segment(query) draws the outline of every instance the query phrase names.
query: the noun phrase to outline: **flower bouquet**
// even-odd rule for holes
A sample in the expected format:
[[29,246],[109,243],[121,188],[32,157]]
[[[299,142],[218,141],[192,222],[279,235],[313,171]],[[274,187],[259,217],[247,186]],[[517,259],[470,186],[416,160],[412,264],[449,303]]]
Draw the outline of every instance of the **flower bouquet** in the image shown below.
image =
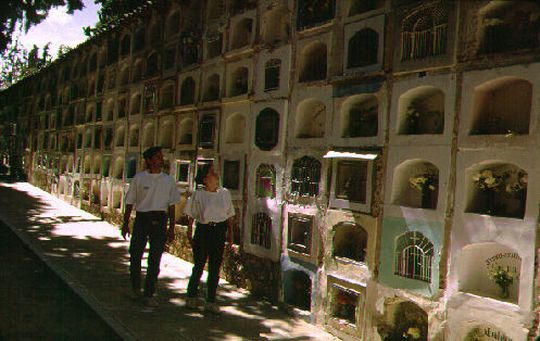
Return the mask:
[[507,269],[505,269],[500,266],[496,267],[498,268],[494,268],[489,271],[489,277],[500,287],[501,291],[500,297],[505,298],[509,297],[509,286],[513,284],[514,277],[512,273]]
[[417,190],[421,191],[427,188],[428,189],[432,191],[436,189],[435,185],[437,181],[437,177],[435,174],[431,173],[423,173],[409,178],[409,183],[411,187]]
[[503,176],[495,175],[493,171],[488,169],[485,169],[480,172],[476,173],[473,177],[476,187],[482,190],[489,190],[498,191],[503,183]]

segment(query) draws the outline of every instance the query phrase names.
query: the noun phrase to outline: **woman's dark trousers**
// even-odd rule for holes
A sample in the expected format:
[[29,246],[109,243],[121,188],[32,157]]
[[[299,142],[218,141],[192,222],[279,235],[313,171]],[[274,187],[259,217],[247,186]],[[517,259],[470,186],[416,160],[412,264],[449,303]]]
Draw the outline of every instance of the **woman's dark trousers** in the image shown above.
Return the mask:
[[226,229],[227,224],[226,221],[213,225],[201,224],[197,224],[193,241],[193,252],[194,264],[191,276],[189,281],[187,293],[188,297],[196,297],[200,281],[206,261],[208,261],[207,295],[206,302],[215,302],[216,292],[218,284],[220,269],[223,257]]
[[161,257],[166,243],[166,233],[167,213],[160,211],[154,211],[150,212],[137,212],[134,225],[129,249],[130,255],[130,276],[133,289],[141,289],[141,260],[148,241],[149,243],[149,248],[148,263],[145,280],[144,293],[144,297],[151,297],[155,292],[160,266]]

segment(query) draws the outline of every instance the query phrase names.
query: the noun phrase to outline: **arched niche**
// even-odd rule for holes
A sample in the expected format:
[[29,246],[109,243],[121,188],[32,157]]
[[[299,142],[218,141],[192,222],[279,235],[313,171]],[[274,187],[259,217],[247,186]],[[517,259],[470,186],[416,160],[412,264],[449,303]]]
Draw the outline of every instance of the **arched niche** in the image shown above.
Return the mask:
[[169,39],[173,37],[180,32],[181,26],[181,20],[180,11],[176,10],[170,14],[167,18],[165,26],[165,39]]
[[100,201],[101,201],[101,205],[104,207],[108,207],[109,203],[109,190],[107,186],[102,186]]
[[290,18],[290,13],[286,5],[282,5],[271,9],[264,13],[262,18],[263,24],[261,28],[262,32],[262,39],[265,44],[272,45],[282,42],[288,42],[290,35],[290,28],[289,24]]
[[134,35],[133,52],[134,53],[141,52],[144,48],[146,40],[145,38],[146,34],[145,27],[143,26],[138,28],[137,28]]
[[124,179],[123,178],[124,166],[124,158],[122,157],[117,157],[114,162],[113,173],[114,178],[120,180]]
[[111,160],[111,156],[109,155],[105,155],[102,159],[101,175],[104,177],[109,177],[110,173]]
[[332,254],[334,258],[342,260],[358,262],[365,262],[367,252],[368,234],[364,228],[354,223],[343,222],[334,226],[333,229]]
[[528,173],[519,167],[513,164],[496,161],[489,161],[474,165],[466,171],[466,178],[465,182],[467,199],[466,202],[466,212],[495,216],[515,218],[523,219],[525,212],[527,195]]
[[142,145],[143,149],[148,148],[154,145],[154,141],[155,133],[154,124],[150,123],[144,126],[143,130],[142,141]]
[[297,108],[295,131],[295,138],[320,138],[324,136],[326,119],[326,107],[324,103],[315,99],[309,99],[300,103]]
[[300,55],[300,60],[299,64],[300,68],[300,73],[299,82],[308,82],[322,80],[326,79],[327,75],[327,45],[321,42],[315,42],[310,44],[303,49]]
[[230,78],[229,83],[228,90],[229,96],[236,96],[248,93],[248,83],[249,71],[247,67],[239,67],[233,71]]
[[91,173],[91,169],[92,161],[91,156],[88,155],[84,157],[83,168],[84,175],[85,174],[89,174]]
[[100,185],[98,182],[94,182],[92,185],[91,196],[91,203],[96,205],[100,205],[101,201],[101,190]]
[[95,51],[93,51],[90,56],[88,60],[88,70],[89,72],[93,72],[96,71],[97,67],[97,52]]
[[89,180],[83,180],[81,190],[81,199],[84,201],[88,202],[90,199],[91,188],[91,184]]
[[61,174],[65,174],[65,173],[70,171],[70,169],[68,169],[68,160],[67,156],[62,156],[61,160],[60,158],[60,162],[59,173]]
[[122,191],[114,191],[113,194],[113,205],[112,205],[114,209],[119,209],[121,208],[122,200]]
[[188,77],[182,82],[181,86],[180,95],[180,105],[187,105],[194,104],[195,102],[195,82],[193,78],[192,77]]
[[134,156],[132,156],[127,159],[126,169],[125,167],[126,173],[126,178],[129,179],[134,177],[137,172],[137,158]]
[[179,135],[178,144],[185,145],[191,145],[193,142],[193,128],[194,124],[193,119],[189,118],[186,118],[179,122]]
[[123,95],[118,98],[117,107],[117,118],[124,118],[128,109],[127,106],[127,96],[125,95]]
[[119,86],[126,86],[129,82],[129,68],[128,66],[124,66],[121,70],[119,76]]
[[115,146],[118,147],[124,147],[125,143],[125,127],[122,125],[116,129],[115,136]]
[[245,118],[241,113],[235,113],[231,115],[226,119],[225,130],[225,143],[244,143],[245,129],[246,125]]
[[92,146],[92,129],[87,129],[85,130],[84,141],[84,148],[91,148]]
[[439,186],[439,169],[433,163],[420,159],[408,160],[397,166],[394,172],[394,180],[392,190],[392,204],[397,205],[416,208],[433,209],[437,209]]
[[161,22],[160,24],[156,18],[150,25],[150,27],[148,31],[149,35],[148,43],[154,46],[158,45],[161,41]]
[[112,121],[114,117],[114,99],[112,98],[108,98],[110,99],[107,99],[105,107],[105,113],[104,120],[107,121]]
[[345,138],[366,137],[376,136],[378,132],[378,109],[379,109],[377,96],[373,95],[364,94],[353,96],[346,101],[344,103],[341,110],[342,114],[341,127],[341,137]]
[[95,156],[94,157],[92,167],[92,173],[98,175],[100,174],[101,169],[102,159],[101,155],[97,155]]
[[234,25],[232,32],[232,37],[231,48],[234,49],[240,48],[249,45],[251,41],[253,32],[253,20],[250,18],[243,18]]
[[120,47],[120,55],[121,57],[125,57],[129,55],[130,54],[131,46],[131,36],[130,34],[126,34],[121,38]]
[[138,82],[142,80],[143,68],[143,64],[141,59],[137,59],[133,65],[132,70],[132,80],[134,83]]
[[443,91],[433,86],[420,86],[404,93],[399,97],[398,106],[397,132],[401,135],[438,134],[442,134],[444,129],[445,95]]
[[141,98],[142,98],[140,93],[137,93],[131,96],[130,107],[130,115],[135,115],[140,114],[141,110]]
[[368,65],[377,64],[379,44],[379,34],[371,28],[365,28],[355,33],[350,39],[348,43],[347,64],[347,68],[354,68],[368,66]]
[[162,86],[160,92],[161,96],[160,101],[160,109],[164,109],[171,108],[174,104],[174,94],[175,92],[173,83],[169,83]]
[[139,128],[138,124],[133,124],[135,125],[131,125],[129,131],[129,146],[132,147],[137,147],[139,144]]
[[529,130],[532,98],[532,85],[529,81],[515,77],[508,76],[495,79],[484,83],[474,88],[474,92],[470,133],[472,135],[484,135],[529,134]]
[[80,199],[81,194],[80,181],[76,180],[73,183],[73,198],[76,199]]
[[[460,291],[511,302],[517,303],[519,296],[519,285],[522,259],[517,251],[506,246],[493,242],[466,245],[459,254],[459,258],[456,267],[458,274],[458,283]],[[508,286],[504,290],[503,286]]]
[[146,60],[146,76],[148,77],[152,77],[157,75],[159,70],[159,56],[157,52],[153,52],[148,55],[148,56]]
[[85,116],[85,122],[90,123],[88,122],[92,122],[93,118],[93,115],[95,107],[93,104],[91,104],[87,106]]
[[67,172],[69,173],[73,172],[74,161],[73,156],[69,156],[68,159],[67,168]]
[[538,35],[540,20],[540,7],[533,1],[520,1],[516,2],[496,1],[490,1],[478,11],[478,26],[479,36],[478,53],[483,54],[507,52],[522,49],[532,49],[538,47],[539,43]]
[[173,147],[174,133],[174,121],[172,120],[166,120],[164,121],[163,121],[161,126],[159,130],[159,145],[165,148],[169,149]]
[[204,89],[204,94],[203,99],[206,101],[214,101],[219,99],[220,93],[220,76],[217,74],[212,74],[206,79]]
[[273,149],[277,145],[279,137],[279,122],[280,116],[278,112],[271,108],[265,108],[257,115],[256,122],[255,141],[255,145],[260,149],[264,151],[268,151]]
[[307,311],[311,311],[311,304],[312,282],[311,277],[305,272],[297,270],[288,270],[283,273],[284,297],[285,302],[299,309]]

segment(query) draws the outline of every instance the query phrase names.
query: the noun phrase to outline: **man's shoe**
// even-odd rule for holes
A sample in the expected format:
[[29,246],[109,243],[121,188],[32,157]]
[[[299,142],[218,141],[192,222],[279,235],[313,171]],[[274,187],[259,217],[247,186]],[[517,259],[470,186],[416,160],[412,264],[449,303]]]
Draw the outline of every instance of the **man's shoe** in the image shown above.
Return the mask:
[[199,305],[199,303],[196,297],[188,297],[186,300],[186,302],[185,307],[191,309],[196,309]]
[[220,312],[220,306],[215,302],[206,302],[204,309],[206,311],[215,314],[219,314]]
[[144,304],[146,307],[153,308],[158,306],[159,305],[157,299],[154,297],[145,297],[144,300]]

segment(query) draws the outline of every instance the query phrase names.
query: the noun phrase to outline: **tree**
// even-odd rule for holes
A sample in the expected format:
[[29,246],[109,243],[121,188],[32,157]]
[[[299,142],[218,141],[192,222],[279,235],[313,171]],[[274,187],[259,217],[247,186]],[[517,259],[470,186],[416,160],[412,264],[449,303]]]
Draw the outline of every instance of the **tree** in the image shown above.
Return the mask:
[[[142,9],[146,6],[167,5],[167,2],[163,0],[94,0],[94,3],[101,5],[98,15],[99,20],[95,27],[85,27],[84,30],[85,34],[90,37],[116,23],[128,14]],[[181,5],[188,6],[192,0],[173,0]]]
[[0,55],[0,90],[7,88],[24,78],[37,72],[51,63],[52,58],[49,52],[49,44],[45,45],[41,50],[35,44],[32,49],[28,52],[19,42],[16,38]]
[[0,53],[4,52],[12,42],[13,34],[20,26],[26,33],[31,26],[38,24],[46,18],[50,9],[56,7],[67,6],[67,13],[71,14],[76,10],[81,10],[84,6],[82,0],[36,0],[32,1],[24,0],[2,0],[0,3]]
[[97,15],[99,19],[95,27],[85,27],[84,31],[87,36],[91,36],[104,29],[122,18],[124,14],[132,12],[144,5],[148,4],[147,0],[94,0],[94,3],[102,5]]

